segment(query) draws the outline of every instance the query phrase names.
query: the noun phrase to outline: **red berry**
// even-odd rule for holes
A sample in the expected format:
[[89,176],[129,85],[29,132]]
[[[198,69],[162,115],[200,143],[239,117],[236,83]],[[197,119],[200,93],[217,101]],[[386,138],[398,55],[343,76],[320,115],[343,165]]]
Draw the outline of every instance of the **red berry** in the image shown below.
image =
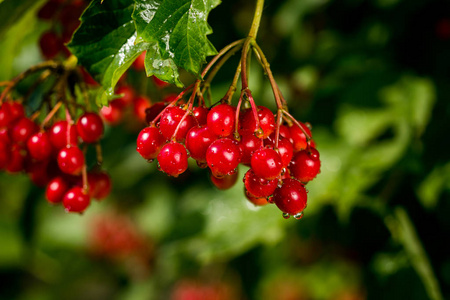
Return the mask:
[[4,128],[0,128],[0,142],[2,142],[8,145],[11,143],[11,139],[9,135],[9,130],[7,128],[3,127]]
[[289,177],[288,179],[285,179],[282,186],[275,189],[272,200],[283,213],[286,213],[294,216],[302,212],[306,208],[307,202],[307,193],[303,185],[298,181]]
[[255,134],[259,137],[266,138],[274,131],[275,127],[275,119],[273,113],[267,108],[263,106],[257,106],[257,112],[259,120],[259,128],[258,127],[253,111],[251,108],[245,110],[240,114],[239,119],[239,134],[244,135],[252,135],[259,131],[257,130],[260,128],[263,131],[259,134]]
[[210,174],[210,179],[215,186],[220,190],[225,190],[230,188],[236,184],[238,176],[238,172],[234,172],[236,173],[230,175],[226,175],[220,178],[213,176],[213,174]]
[[25,163],[24,168],[28,175],[30,179],[36,186],[41,187],[45,187],[48,183],[50,181],[51,177],[49,173],[49,160],[42,160],[40,161],[28,159],[29,160],[25,160]]
[[0,108],[0,127],[5,127],[9,125],[10,123],[10,116],[9,112],[6,108],[5,105],[2,105]]
[[254,152],[251,161],[251,167],[254,173],[259,177],[269,180],[277,178],[280,174],[283,166],[280,155],[274,150],[269,148],[263,148]]
[[[307,142],[306,137],[301,128],[294,124],[293,126],[289,127],[289,129],[291,137],[291,142],[294,148],[294,152],[300,151],[307,148]],[[308,127],[304,124],[300,122],[299,122],[308,135],[311,136],[311,132]]]
[[277,187],[278,183],[278,179],[269,180],[256,176],[252,170],[253,169],[249,169],[244,177],[244,183],[246,191],[251,195],[255,197],[267,197],[273,194],[274,191]]
[[262,144],[261,139],[252,134],[253,135],[245,135],[241,136],[241,139],[239,143],[240,148],[242,152],[241,163],[248,165],[250,164],[252,155],[253,155],[254,151],[255,151],[261,148]]
[[207,150],[206,156],[206,160],[208,165],[211,170],[212,174],[216,177],[222,177],[226,175],[230,175],[234,173],[240,161],[241,154],[240,149],[237,142],[229,138],[222,138],[215,141],[211,144]]
[[[174,134],[176,129],[183,117],[188,112],[178,107],[168,107],[164,112],[160,120],[160,124],[159,124],[161,132],[166,139],[170,139]],[[181,142],[185,140],[187,132],[194,126],[198,124],[195,119],[192,115],[188,114],[184,119],[180,126],[176,135],[176,140]]]
[[135,96],[135,93],[132,87],[125,85],[118,87],[115,93],[117,95],[121,95],[121,97],[114,99],[118,105],[120,105],[122,107],[128,106],[132,104]]
[[207,107],[203,106],[198,106],[193,109],[193,113],[195,118],[200,126],[206,125],[207,123],[207,116],[209,112],[209,110]]
[[79,175],[81,172],[85,162],[84,153],[77,147],[68,147],[60,150],[57,159],[58,165],[61,170],[62,171],[67,174],[75,175]]
[[143,71],[145,68],[145,59],[146,51],[144,51],[138,56],[132,64],[133,69],[137,71]]
[[6,167],[10,160],[10,148],[8,144],[0,139],[0,170]]
[[[293,156],[293,147],[290,141],[287,139],[280,136],[281,137],[278,142],[278,152],[280,155],[282,162],[283,167],[287,167],[289,164]],[[275,136],[276,135],[272,134],[269,139],[266,139],[265,142],[266,145],[270,145],[271,147],[275,148]]]
[[[279,134],[280,136],[285,138],[289,140],[291,139],[291,134],[288,126],[284,125],[281,125],[280,127]],[[272,134],[275,135],[275,133]]]
[[17,143],[25,145],[30,137],[39,130],[39,126],[29,119],[25,117],[24,117],[20,119],[13,125],[12,132],[12,140]]
[[180,174],[187,170],[188,164],[188,157],[186,149],[181,143],[172,142],[163,146],[163,147],[157,157],[159,164],[161,170],[169,175],[176,177]]
[[58,121],[50,128],[49,133],[49,137],[52,144],[54,148],[59,149],[65,148],[67,146],[76,146],[78,143],[78,135],[77,131],[76,126],[70,126],[70,143],[68,144],[67,136],[68,128],[67,129],[68,124],[67,121]]
[[154,82],[157,87],[161,88],[165,87],[169,85],[170,84],[160,79],[155,76],[152,76],[152,78]]
[[146,109],[147,109],[152,106],[151,105],[151,101],[147,97],[141,96],[139,96],[133,99],[133,111],[135,115],[140,121],[145,122],[146,122]]
[[55,58],[58,53],[62,50],[63,43],[62,41],[56,33],[52,31],[47,31],[41,35],[39,42],[42,55],[47,59],[51,59]]
[[206,162],[206,153],[211,143],[217,139],[217,136],[210,131],[208,127],[202,127],[196,126],[191,128],[186,137],[186,142],[185,144],[187,149],[190,153],[191,157],[197,161],[197,162],[204,163]]
[[110,194],[112,186],[111,181],[111,180],[108,174],[104,172],[91,172],[93,173],[88,173],[89,195],[92,198],[99,200],[101,200],[105,198]]
[[154,127],[147,127],[142,129],[138,136],[137,141],[137,146],[136,151],[145,159],[150,160],[155,159],[166,142],[165,138],[163,137],[158,128]]
[[14,173],[19,172],[24,170],[26,157],[27,157],[27,152],[23,147],[23,146],[16,144],[14,144],[11,148],[10,157],[9,161],[6,167],[6,170],[11,173]]
[[13,101],[9,101],[4,103],[3,104],[0,108],[0,127],[4,127],[8,126],[14,122],[15,121],[25,116],[25,112],[22,104],[18,102]]
[[52,153],[53,150],[52,145],[50,141],[49,135],[45,132],[38,132],[30,137],[27,143],[27,145],[28,151],[31,157],[37,160],[44,160],[50,157]]
[[235,128],[235,108],[228,104],[219,104],[210,110],[207,116],[207,124],[209,128],[212,132],[218,136],[222,137],[226,137],[232,134]]
[[84,193],[82,188],[80,187],[74,187],[69,190],[68,190],[64,196],[63,200],[63,204],[66,210],[66,212],[76,212],[80,213],[84,211],[89,205],[90,203],[90,196]]
[[48,1],[40,8],[37,15],[39,19],[47,20],[51,20],[55,15],[59,7],[59,3],[58,3],[55,1]]
[[150,124],[164,109],[166,106],[166,104],[162,102],[159,102],[155,103],[145,110],[146,116],[146,123]]
[[99,115],[95,113],[89,112],[82,115],[78,120],[76,124],[77,128],[77,132],[84,142],[89,143],[94,143],[99,141],[102,136],[104,131],[104,127],[103,122]]
[[100,114],[105,123],[112,125],[116,125],[121,122],[121,121],[123,117],[123,107],[119,100],[121,99],[115,99],[110,102],[108,106],[103,106],[100,110]]
[[319,152],[314,148],[310,148],[307,150],[303,150],[296,153],[293,158],[289,166],[289,170],[292,176],[304,183],[306,183],[314,179],[320,171],[321,163],[319,156]]
[[85,83],[88,85],[95,86],[100,85],[97,82],[86,69],[82,68],[80,68],[81,73]]
[[66,193],[69,188],[69,183],[61,177],[60,176],[53,178],[48,184],[46,190],[46,197],[47,201],[53,204],[59,203],[62,202],[64,197]]
[[269,203],[266,198],[262,197],[257,197],[250,194],[246,191],[245,194],[246,198],[252,203],[256,206],[263,206],[268,204]]

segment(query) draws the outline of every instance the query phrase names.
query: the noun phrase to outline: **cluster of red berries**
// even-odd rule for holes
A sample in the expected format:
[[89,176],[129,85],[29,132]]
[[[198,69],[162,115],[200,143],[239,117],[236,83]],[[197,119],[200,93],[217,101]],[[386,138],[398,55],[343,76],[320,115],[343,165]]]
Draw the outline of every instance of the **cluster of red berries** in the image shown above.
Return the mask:
[[[100,113],[105,122],[110,125],[113,126],[117,125],[122,122],[127,113],[128,110],[131,110],[133,116],[138,119],[139,122],[144,123],[146,122],[146,109],[152,105],[150,98],[144,95],[140,95],[136,93],[132,86],[126,83],[127,73],[124,73],[122,77],[119,81],[118,86],[116,89],[115,94],[121,97],[110,101],[107,106],[101,108]],[[145,51],[140,54],[132,64],[132,69],[137,72],[142,72],[145,70],[145,66],[144,62],[146,53]],[[152,76],[152,81],[157,88],[164,88],[170,85],[154,76]],[[170,101],[172,96],[169,95],[165,101]]]
[[80,23],[79,18],[86,7],[89,1],[79,0],[66,1],[64,0],[49,0],[42,6],[38,12],[38,16],[41,20],[50,21],[52,26],[49,30],[43,33],[40,38],[39,43],[42,54],[46,59],[52,59],[61,53],[66,56],[70,56],[70,53],[66,47],[65,44],[69,42],[74,32],[78,27]]
[[145,110],[151,106],[151,102],[149,98],[143,95],[137,95],[132,87],[128,85],[122,85],[117,88],[115,93],[122,96],[119,98],[117,98],[109,102],[108,106],[103,106],[100,111],[102,117],[106,123],[113,126],[119,124],[124,118],[126,111],[131,108],[132,110],[133,116],[137,118],[141,123],[146,121],[146,116]]
[[244,176],[245,192],[248,199],[256,205],[275,203],[286,217],[293,216],[300,219],[307,202],[307,192],[304,185],[316,177],[320,170],[319,154],[310,138],[312,133],[305,124],[296,121],[291,124],[276,124],[274,115],[267,107],[261,106],[239,110],[227,103],[222,103],[211,108],[200,106],[193,108],[185,106],[175,106],[176,100],[168,105],[159,103],[157,108],[151,107],[147,112],[150,125],[142,130],[137,139],[137,150],[142,157],[150,161],[157,159],[161,170],[169,175],[176,177],[188,169],[188,157],[195,159],[198,165],[210,169],[212,182],[220,189],[225,189],[234,185],[237,180],[237,168],[240,163],[251,167]]
[[40,125],[30,118],[26,116],[24,107],[20,102],[8,100],[0,106],[0,170],[4,169],[10,173],[26,172],[37,186],[46,187],[46,198],[51,204],[63,203],[67,212],[82,212],[89,206],[91,198],[102,199],[108,195],[111,189],[110,177],[104,171],[94,170],[85,173],[84,180],[82,174],[86,169],[85,154],[79,147],[81,143],[88,144],[97,143],[103,134],[103,123],[98,114],[90,112],[85,113],[79,117],[76,123],[72,125],[71,121],[61,120],[55,121],[51,126],[47,127],[44,121]]
[[98,256],[107,257],[116,260],[116,259],[120,260],[127,259],[133,256],[138,257],[141,261],[148,262],[153,255],[152,245],[145,235],[141,233],[137,227],[127,215],[116,213],[104,213],[101,215],[96,216],[89,228],[89,242],[92,253]]

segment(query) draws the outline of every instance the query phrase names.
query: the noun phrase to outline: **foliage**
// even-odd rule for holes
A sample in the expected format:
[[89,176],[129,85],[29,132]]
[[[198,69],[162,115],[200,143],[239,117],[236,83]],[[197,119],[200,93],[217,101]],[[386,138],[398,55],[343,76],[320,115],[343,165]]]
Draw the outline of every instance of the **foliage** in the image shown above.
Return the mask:
[[[438,1],[306,1],[267,1],[257,41],[264,50],[293,114],[313,123],[315,140],[321,153],[322,170],[316,181],[308,184],[310,202],[302,220],[283,220],[274,206],[255,208],[243,198],[241,181],[229,191],[217,191],[212,187],[205,171],[190,165],[190,175],[167,179],[152,165],[145,164],[135,151],[136,129],[132,125],[109,128],[102,143],[105,164],[114,181],[113,194],[82,216],[66,214],[47,205],[40,190],[33,187],[25,177],[0,174],[0,271],[3,282],[11,288],[0,293],[0,299],[85,299],[91,297],[114,299],[168,299],[174,286],[182,278],[224,282],[236,288],[244,299],[285,299],[281,295],[292,293],[298,299],[345,299],[346,292],[356,299],[418,299],[450,297],[450,247],[441,241],[450,234],[449,211],[450,171],[445,136],[449,126],[448,77],[450,37],[442,27],[449,24],[448,5]],[[94,0],[84,14],[82,24],[69,45],[70,49],[103,86],[99,91],[101,102],[106,103],[119,79],[141,52],[146,49],[146,73],[180,86],[193,80],[182,68],[198,76],[205,59],[226,44],[247,34],[254,7],[247,1],[201,1],[164,1]],[[2,39],[0,80],[7,80],[42,59],[37,49],[37,40],[46,26],[34,16],[43,1],[4,1],[0,2],[0,35]],[[95,219],[106,212],[121,213],[128,216],[153,247],[151,254],[122,257],[97,257],[88,244]],[[269,106],[273,99],[268,83],[255,61],[249,71],[253,95],[257,102]],[[150,84],[144,74],[129,70],[127,80],[154,101],[179,90],[173,85],[162,90]],[[229,86],[237,62],[232,58],[219,72],[211,87],[213,99],[219,100]],[[272,295],[275,286],[280,287],[280,294]],[[173,14],[180,7],[179,15]]]

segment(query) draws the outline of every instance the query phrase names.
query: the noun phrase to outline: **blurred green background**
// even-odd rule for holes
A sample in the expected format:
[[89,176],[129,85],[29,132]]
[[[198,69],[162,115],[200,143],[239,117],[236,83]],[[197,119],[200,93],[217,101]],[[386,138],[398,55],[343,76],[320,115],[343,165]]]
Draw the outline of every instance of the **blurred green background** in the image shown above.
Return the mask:
[[[102,143],[105,168],[113,179],[113,192],[105,201],[93,203],[84,215],[66,214],[61,207],[48,206],[41,189],[34,187],[25,175],[0,174],[0,299],[262,299],[273,300],[333,299],[344,300],[377,299],[450,299],[450,187],[449,133],[450,117],[450,2],[425,0],[282,0],[267,0],[258,39],[294,116],[313,125],[313,135],[322,159],[321,174],[309,185],[309,202],[303,220],[284,220],[276,206],[255,207],[245,199],[241,180],[229,191],[217,191],[209,181],[207,171],[192,165],[187,173],[174,180],[159,172],[154,164],[147,164],[134,149],[138,128],[126,125],[108,128]],[[2,34],[0,45],[0,80],[6,80],[41,60],[37,40],[50,25],[36,19],[36,12],[44,1],[36,1]],[[209,22],[215,32],[208,37],[218,49],[235,40],[246,36],[253,15],[254,1],[227,0],[210,13]],[[254,59],[250,73],[250,86],[257,103],[275,108],[271,87]],[[213,97],[220,99],[231,82],[238,59],[237,55],[226,64],[213,82]],[[170,87],[161,91],[151,86],[143,73],[129,71],[128,81],[139,91],[147,91],[153,100],[177,91]],[[201,297],[181,298],[181,293],[203,293]]]

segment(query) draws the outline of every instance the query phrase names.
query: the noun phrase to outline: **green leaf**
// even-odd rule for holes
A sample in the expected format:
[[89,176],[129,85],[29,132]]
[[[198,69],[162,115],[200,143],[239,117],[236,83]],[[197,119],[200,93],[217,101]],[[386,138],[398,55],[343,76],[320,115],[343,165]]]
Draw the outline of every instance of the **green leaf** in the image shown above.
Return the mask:
[[77,56],[80,64],[87,68],[89,72],[103,87],[100,97],[100,102],[107,105],[107,101],[114,93],[114,88],[119,79],[141,52],[145,50],[150,46],[146,43],[140,43],[136,44],[136,31],[134,23],[131,17],[134,8],[134,4],[133,0],[127,0],[107,1],[102,4],[100,0],[97,0],[92,2],[83,14],[81,18],[81,25],[74,35],[72,40],[68,46],[72,53]]
[[34,0],[23,0],[19,1],[15,0],[5,0],[0,2],[0,38],[2,38],[5,33],[9,30],[12,25],[19,21],[26,12],[37,5],[41,5],[43,2],[43,0],[36,1]]
[[136,23],[138,38],[139,42],[146,42],[152,45],[150,50],[146,56],[146,65],[147,75],[155,74],[159,78],[179,85],[178,76],[176,66],[180,67],[199,76],[202,64],[206,61],[206,57],[218,53],[206,36],[212,32],[206,20],[210,11],[220,3],[220,0],[174,0],[170,1],[156,0],[135,0],[136,6],[133,17]]

